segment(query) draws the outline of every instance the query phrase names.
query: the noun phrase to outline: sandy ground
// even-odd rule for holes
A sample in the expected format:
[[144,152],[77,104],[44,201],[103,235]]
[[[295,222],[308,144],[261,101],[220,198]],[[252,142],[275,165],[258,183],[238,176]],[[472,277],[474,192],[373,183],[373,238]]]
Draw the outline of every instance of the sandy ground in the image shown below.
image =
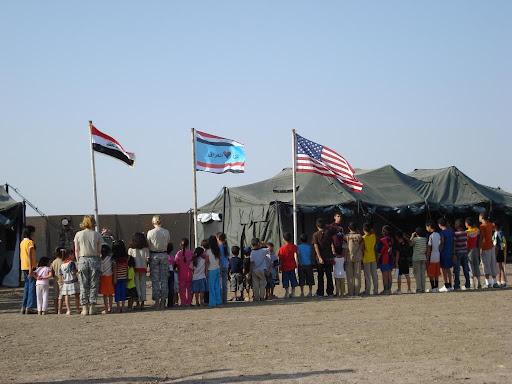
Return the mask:
[[[263,303],[230,303],[218,309],[193,308],[93,316],[19,315],[21,289],[0,289],[0,359],[1,383],[80,383],[91,384],[114,383],[257,383],[261,382],[340,383],[512,383],[512,333],[510,329],[512,289],[498,290],[353,298],[280,299]],[[283,289],[275,289],[278,296],[283,294]]]

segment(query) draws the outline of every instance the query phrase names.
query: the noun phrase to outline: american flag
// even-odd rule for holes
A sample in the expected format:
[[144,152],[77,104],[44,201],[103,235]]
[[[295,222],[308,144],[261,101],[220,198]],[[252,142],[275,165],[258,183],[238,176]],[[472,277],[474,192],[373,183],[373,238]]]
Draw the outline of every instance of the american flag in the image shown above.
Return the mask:
[[297,162],[296,171],[301,172],[310,172],[315,173],[329,177],[334,177],[353,191],[359,193],[364,185],[355,178],[355,172],[348,162],[340,155],[334,151],[326,147],[306,139],[296,134],[297,146]]

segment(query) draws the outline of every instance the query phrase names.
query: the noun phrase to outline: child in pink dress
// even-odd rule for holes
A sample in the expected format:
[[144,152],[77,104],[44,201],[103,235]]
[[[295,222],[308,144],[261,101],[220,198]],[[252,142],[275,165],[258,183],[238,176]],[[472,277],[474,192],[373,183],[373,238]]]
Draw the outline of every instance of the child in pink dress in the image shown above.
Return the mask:
[[175,265],[178,272],[180,298],[181,306],[187,306],[191,305],[192,301],[191,282],[192,284],[193,271],[190,267],[191,262],[193,258],[193,252],[187,249],[189,245],[189,242],[187,238],[182,238],[180,245],[182,249],[176,254],[175,261]]

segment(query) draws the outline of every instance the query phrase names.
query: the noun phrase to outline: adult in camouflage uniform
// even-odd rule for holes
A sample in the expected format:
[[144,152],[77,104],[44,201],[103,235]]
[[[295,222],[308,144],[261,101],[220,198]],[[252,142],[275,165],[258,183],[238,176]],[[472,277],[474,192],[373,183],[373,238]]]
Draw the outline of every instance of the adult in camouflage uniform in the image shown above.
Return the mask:
[[170,235],[168,230],[161,227],[161,218],[158,214],[152,217],[152,223],[154,228],[147,232],[147,237],[150,254],[150,275],[152,283],[152,297],[155,302],[155,308],[162,309],[165,307],[165,300],[168,295],[168,285],[169,263],[167,251],[167,246],[170,242]]
[[61,222],[62,225],[58,233],[58,246],[67,249],[74,249],[74,238],[76,233],[70,222],[68,218],[63,218]]
[[80,287],[80,300],[83,308],[82,315],[93,315],[97,299],[101,272],[100,258],[102,243],[102,235],[94,230],[96,223],[94,217],[86,215],[79,227],[83,230],[77,233],[74,240],[75,248],[75,254],[78,266],[78,276]]

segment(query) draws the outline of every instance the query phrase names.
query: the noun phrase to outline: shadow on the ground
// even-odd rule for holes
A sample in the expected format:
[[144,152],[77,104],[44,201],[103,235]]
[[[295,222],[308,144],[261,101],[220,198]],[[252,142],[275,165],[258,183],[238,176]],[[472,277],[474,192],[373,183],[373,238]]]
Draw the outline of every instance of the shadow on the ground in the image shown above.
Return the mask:
[[[329,301],[369,300],[384,297],[380,295],[370,295],[368,296],[340,297],[328,296],[307,298],[307,297],[302,298],[298,297],[291,299],[285,299],[281,298],[260,302],[243,302],[231,301],[224,305],[222,305],[217,309],[241,308],[255,306],[282,305],[292,305],[310,302]],[[20,309],[23,292],[23,288],[8,288],[2,287],[0,290],[0,312],[5,313],[18,313]],[[450,294],[467,294],[488,293],[492,292],[496,294],[502,291],[512,290],[512,285],[507,287],[498,289],[491,289],[471,290],[451,292]],[[187,307],[175,306],[171,308],[164,311],[187,310],[195,311],[212,309],[208,306],[196,307]],[[50,314],[54,313],[53,308],[53,292],[50,288],[49,306]],[[98,301],[100,308],[102,305],[101,294]],[[425,293],[414,295],[429,296],[432,294]],[[74,299],[72,299],[70,304],[74,305]],[[406,293],[401,296],[409,296]],[[146,307],[151,311],[150,306]]]
[[[288,380],[292,380],[323,375],[328,375],[348,373],[355,373],[355,370],[351,369],[323,370],[318,370],[305,372],[289,373],[274,373],[262,374],[240,375],[230,375],[226,373],[231,370],[225,369],[211,370],[172,378],[166,377],[152,377],[148,376],[134,377],[117,377],[86,379],[77,379],[57,381],[46,381],[29,382],[36,384],[66,383],[71,384],[96,384],[119,383],[157,383],[168,384],[179,383],[190,384],[199,382],[208,384],[225,383],[263,382],[269,381]],[[204,375],[215,374],[224,373],[222,376],[205,378]]]

